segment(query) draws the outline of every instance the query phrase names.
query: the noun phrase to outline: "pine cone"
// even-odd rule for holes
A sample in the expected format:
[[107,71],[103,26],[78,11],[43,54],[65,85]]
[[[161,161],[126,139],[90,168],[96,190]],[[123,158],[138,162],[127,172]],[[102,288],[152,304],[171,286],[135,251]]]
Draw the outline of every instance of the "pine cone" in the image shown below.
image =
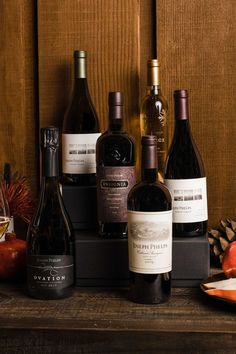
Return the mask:
[[229,218],[225,220],[227,221],[221,220],[220,223],[220,227],[217,229],[212,229],[208,231],[208,239],[210,246],[211,256],[211,260],[214,265],[221,265],[224,252],[228,245],[232,242],[236,240],[236,221],[233,220]]

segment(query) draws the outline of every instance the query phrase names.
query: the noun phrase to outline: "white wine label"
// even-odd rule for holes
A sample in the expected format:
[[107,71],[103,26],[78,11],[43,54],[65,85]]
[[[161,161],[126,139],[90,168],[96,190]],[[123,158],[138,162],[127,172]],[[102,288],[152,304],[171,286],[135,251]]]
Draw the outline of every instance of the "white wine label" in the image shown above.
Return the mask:
[[31,289],[63,289],[68,287],[72,285],[74,281],[74,272],[73,257],[68,255],[57,255],[59,256],[51,255],[33,255],[27,257],[27,273],[28,283]]
[[97,182],[98,220],[104,222],[127,222],[127,197],[130,190],[136,182],[135,166],[120,166],[108,167],[97,167]]
[[204,221],[208,219],[207,197],[206,176],[201,178],[189,179],[165,179],[165,184],[168,188],[172,196],[173,210],[173,223],[183,223],[200,222]]
[[98,133],[93,133],[89,134],[62,134],[62,172],[69,174],[96,174],[96,144],[98,137],[102,134]]
[[172,210],[161,212],[140,212],[128,210],[128,238],[129,260],[129,270],[135,272],[145,274],[159,274],[168,272],[172,270]]

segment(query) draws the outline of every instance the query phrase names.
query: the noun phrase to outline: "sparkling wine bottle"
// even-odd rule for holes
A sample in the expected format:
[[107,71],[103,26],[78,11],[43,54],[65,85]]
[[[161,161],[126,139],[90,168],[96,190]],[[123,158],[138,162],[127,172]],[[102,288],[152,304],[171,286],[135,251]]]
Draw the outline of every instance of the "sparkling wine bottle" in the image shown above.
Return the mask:
[[97,166],[97,190],[99,233],[102,236],[112,238],[120,238],[127,237],[127,195],[136,180],[135,175],[135,162],[134,139],[123,130],[123,94],[120,92],[109,92],[109,127],[107,131],[101,135],[97,142],[96,148]]
[[86,72],[86,51],[74,51],[74,87],[71,102],[65,114],[63,123],[62,140],[62,162],[63,184],[83,185],[85,186],[96,185],[96,167],[95,148],[97,139],[100,135],[99,124],[96,112],[92,102],[88,87]]
[[29,294],[34,297],[44,299],[55,299],[69,296],[71,294],[74,282],[74,260],[72,230],[71,223],[64,207],[59,187],[58,172],[59,129],[55,127],[49,127],[41,130],[42,168],[41,192],[37,210],[32,222],[28,229],[27,238],[27,282]]
[[160,65],[158,59],[152,59],[147,62],[147,85],[148,90],[146,95],[143,101],[141,109],[140,122],[141,135],[155,135],[157,138],[157,145],[158,167],[158,179],[163,182],[164,174],[164,170],[165,162],[168,150],[168,140],[167,121],[168,105],[166,100],[162,93],[160,83],[160,76],[159,69]]
[[174,92],[175,112],[175,128],[173,140],[168,155],[165,172],[165,183],[171,192],[173,200],[173,236],[200,236],[206,233],[207,229],[207,223],[208,215],[207,202],[206,179],[202,159],[192,136],[190,129],[188,107],[188,94],[187,90],[177,90]]
[[131,190],[128,197],[128,244],[129,254],[130,286],[130,294],[131,298],[134,302],[150,304],[161,303],[167,301],[170,295],[171,285],[172,253],[172,209],[171,196],[167,188],[161,183],[157,181],[157,156],[156,152],[157,146],[157,140],[156,136],[143,136],[141,141],[142,147],[142,181],[134,186]]

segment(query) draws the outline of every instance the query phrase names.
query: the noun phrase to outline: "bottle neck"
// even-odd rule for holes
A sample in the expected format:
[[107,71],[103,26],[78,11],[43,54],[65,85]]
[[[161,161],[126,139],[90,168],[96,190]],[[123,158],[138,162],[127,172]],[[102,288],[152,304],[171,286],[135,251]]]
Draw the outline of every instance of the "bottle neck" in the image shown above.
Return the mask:
[[58,191],[59,185],[59,177],[54,177],[42,176],[41,185],[41,196],[45,195],[45,191],[47,193],[53,193],[57,191]]
[[78,96],[79,94],[80,98],[82,95],[87,96],[91,95],[89,93],[89,92],[87,80],[86,61],[86,58],[82,57],[83,58],[77,58],[77,56],[74,60],[74,92],[73,96]]
[[160,85],[160,79],[159,66],[154,66],[150,65],[152,66],[148,66],[147,71],[147,86],[152,87],[159,87]]
[[42,177],[45,177],[46,179],[50,178],[54,178],[59,176],[59,170],[58,153],[58,149],[48,148],[42,150]]
[[175,118],[176,121],[183,120],[188,120],[189,115],[188,106],[188,101],[187,97],[179,97],[179,96],[174,98],[174,102]]
[[155,168],[153,169],[142,169],[142,181],[149,183],[153,183],[156,182],[157,178],[157,169]]
[[123,105],[109,105],[109,130],[114,132],[119,131],[121,131],[123,128]]
[[175,120],[174,139],[174,141],[177,141],[181,143],[179,144],[188,144],[189,140],[191,140],[191,131],[190,124],[188,119],[184,119],[186,120]]
[[87,58],[75,58],[74,61],[74,78],[77,79],[86,79],[87,77],[86,59]]
[[75,78],[74,81],[74,95],[79,94],[79,95],[83,94],[87,96],[89,93],[87,79],[85,78]]
[[189,122],[188,101],[187,97],[175,97],[174,103],[175,115],[175,138],[178,139],[178,138],[184,141],[190,137],[191,133],[190,126]]
[[159,85],[151,85],[153,86],[148,86],[147,89],[148,94],[153,95],[160,95],[161,93],[161,89]]
[[114,132],[121,132],[123,129],[123,119],[111,119],[110,117],[109,124],[109,131]]
[[157,159],[157,149],[156,145],[147,145],[142,147],[142,181],[149,182],[147,183],[152,183],[156,182],[157,178],[157,166],[158,168]]

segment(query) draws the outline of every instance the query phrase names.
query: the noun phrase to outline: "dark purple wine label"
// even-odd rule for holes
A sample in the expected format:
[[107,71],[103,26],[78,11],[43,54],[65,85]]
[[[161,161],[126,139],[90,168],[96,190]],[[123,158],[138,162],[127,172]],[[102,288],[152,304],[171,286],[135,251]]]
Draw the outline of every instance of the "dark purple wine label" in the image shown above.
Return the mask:
[[135,166],[127,166],[123,167],[119,166],[117,167],[99,167],[97,170],[97,184],[98,206],[98,220],[104,222],[127,222],[127,197],[130,190],[136,182],[135,170]]
[[27,274],[29,287],[32,289],[61,289],[66,288],[70,286],[74,283],[74,270],[73,257],[68,255],[55,256],[55,255],[34,255],[28,256],[27,263]]

